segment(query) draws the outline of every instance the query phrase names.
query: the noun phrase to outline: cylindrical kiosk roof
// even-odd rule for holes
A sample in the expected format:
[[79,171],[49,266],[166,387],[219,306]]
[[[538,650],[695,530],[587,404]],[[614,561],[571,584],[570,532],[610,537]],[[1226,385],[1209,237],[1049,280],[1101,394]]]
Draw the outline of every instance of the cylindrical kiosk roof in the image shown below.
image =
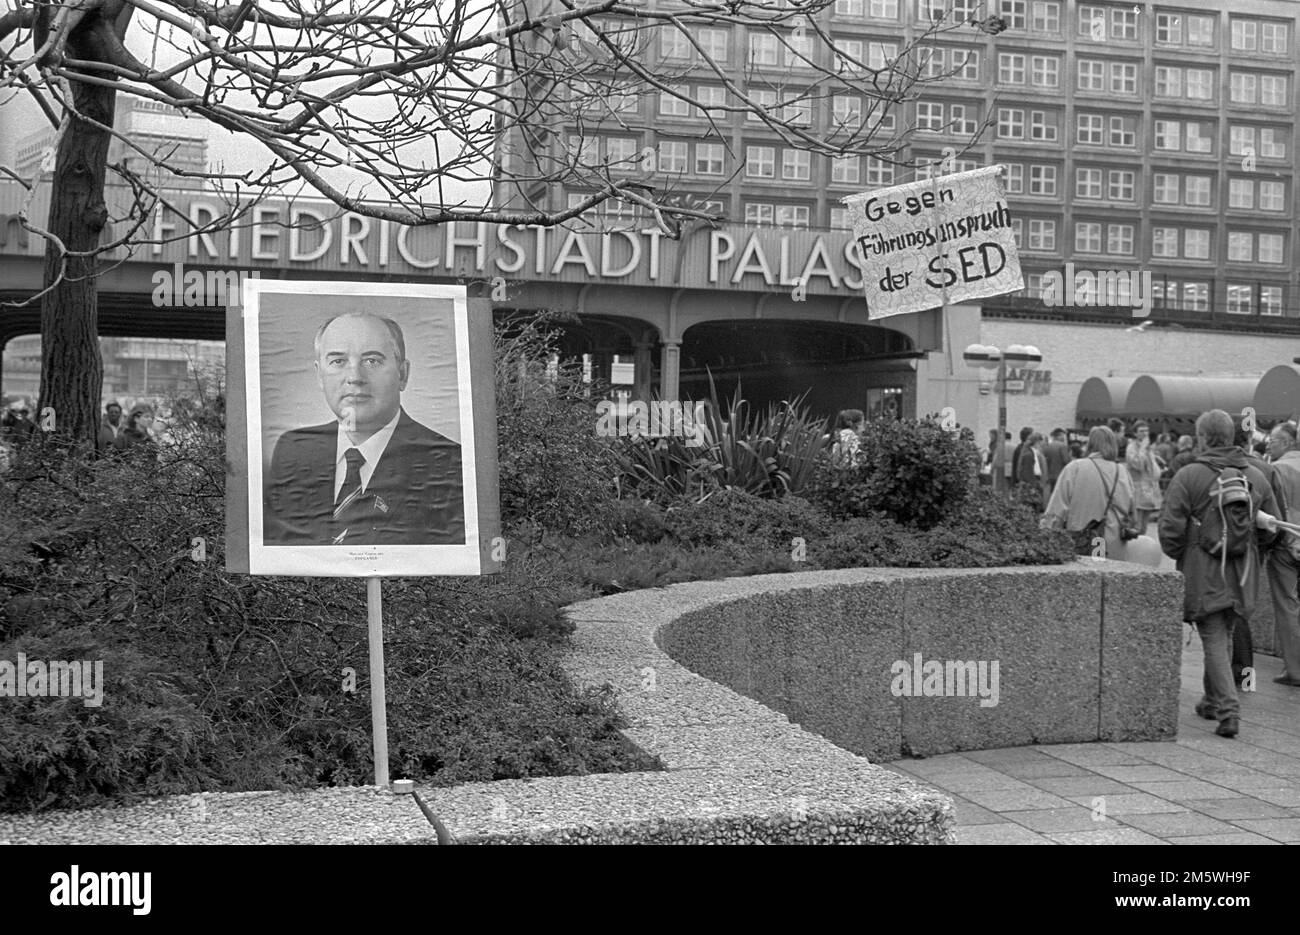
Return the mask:
[[1288,420],[1300,413],[1300,367],[1290,364],[1274,366],[1266,372],[1259,382],[1255,392],[1253,404],[1258,418],[1262,421],[1273,422]]
[[1129,392],[1126,409],[1128,415],[1149,418],[1193,419],[1209,409],[1222,409],[1237,418],[1244,408],[1253,404],[1259,380],[1248,377],[1203,377],[1152,375],[1143,375],[1135,380]]
[[1128,396],[1136,378],[1132,377],[1092,377],[1085,380],[1080,389],[1076,408],[1078,420],[1102,420],[1125,413]]

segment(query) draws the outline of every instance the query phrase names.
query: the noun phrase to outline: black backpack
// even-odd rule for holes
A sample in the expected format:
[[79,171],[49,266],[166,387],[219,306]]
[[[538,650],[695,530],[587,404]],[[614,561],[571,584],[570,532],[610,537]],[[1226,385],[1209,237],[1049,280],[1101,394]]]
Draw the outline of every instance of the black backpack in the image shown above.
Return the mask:
[[[1220,561],[1221,567],[1226,571],[1226,562],[1251,556],[1255,534],[1254,509],[1249,479],[1243,470],[1227,466],[1218,472],[1208,492],[1208,501],[1198,516],[1193,518],[1197,533],[1197,544],[1207,553]],[[1250,564],[1248,560],[1242,569],[1241,580],[1245,580]],[[1207,463],[1207,469],[1214,471]]]

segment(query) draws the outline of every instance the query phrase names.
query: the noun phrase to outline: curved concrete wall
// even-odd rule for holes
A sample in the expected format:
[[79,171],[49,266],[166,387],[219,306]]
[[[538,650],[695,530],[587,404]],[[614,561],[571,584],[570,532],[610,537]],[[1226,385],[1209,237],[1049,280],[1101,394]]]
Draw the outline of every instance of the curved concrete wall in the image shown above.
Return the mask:
[[765,576],[772,587],[743,597],[717,600],[682,614],[659,630],[657,640],[665,651],[688,668],[758,701],[838,745],[873,760],[1040,743],[1170,739],[1176,732],[1181,646],[1181,575],[1124,563],[1085,559],[1063,566],[987,569],[880,569]]

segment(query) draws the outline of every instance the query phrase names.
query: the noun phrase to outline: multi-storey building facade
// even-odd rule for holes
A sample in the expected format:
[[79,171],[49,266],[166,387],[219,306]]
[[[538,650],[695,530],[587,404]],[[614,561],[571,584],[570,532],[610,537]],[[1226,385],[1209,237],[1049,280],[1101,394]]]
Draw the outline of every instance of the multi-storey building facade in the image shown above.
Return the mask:
[[[1300,268],[1293,262],[1297,233],[1294,207],[1297,4],[1280,0],[1248,0],[1228,10],[1207,0],[1168,4],[1019,0],[837,0],[818,19],[835,46],[789,35],[780,43],[768,30],[734,26],[697,29],[694,40],[664,28],[648,49],[657,73],[674,75],[673,88],[688,87],[696,107],[671,90],[586,109],[581,122],[595,130],[556,132],[552,147],[582,147],[587,156],[639,171],[638,154],[655,153],[656,179],[738,224],[837,229],[848,226],[842,196],[925,177],[939,166],[948,171],[1002,163],[1030,300],[1040,292],[1043,273],[1071,262],[1079,268],[1148,269],[1154,276],[1156,307],[1182,317],[1236,315],[1270,318],[1300,317]],[[711,70],[697,65],[702,53],[732,68],[736,84],[754,101],[772,109],[804,95],[815,74],[800,59],[848,69],[909,70],[938,81],[918,86],[917,99],[883,110],[871,100],[856,95],[827,95],[790,105],[803,125],[822,131],[867,120],[883,140],[899,131],[908,141],[892,158],[818,156],[787,145],[756,116],[718,110],[736,102]],[[997,36],[969,28],[927,36],[932,19],[961,22],[997,13],[1008,27]],[[589,192],[556,187],[546,194],[551,206],[574,206]],[[606,221],[635,220],[630,206],[616,201],[603,207]]]

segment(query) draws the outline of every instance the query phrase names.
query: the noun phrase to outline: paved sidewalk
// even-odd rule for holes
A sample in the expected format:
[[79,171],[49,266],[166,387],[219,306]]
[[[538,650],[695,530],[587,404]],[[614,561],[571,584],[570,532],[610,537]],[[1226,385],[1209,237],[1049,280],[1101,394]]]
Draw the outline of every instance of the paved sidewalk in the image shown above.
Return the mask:
[[902,760],[883,765],[946,792],[957,802],[958,844],[1259,844],[1300,843],[1300,689],[1275,684],[1272,679],[1281,674],[1281,659],[1256,652],[1257,692],[1242,692],[1241,729],[1236,739],[1219,738],[1213,732],[1218,723],[1197,718],[1192,707],[1200,698],[1202,655],[1199,637],[1184,648],[1178,740],[1170,742],[1100,743],[1033,746]]

